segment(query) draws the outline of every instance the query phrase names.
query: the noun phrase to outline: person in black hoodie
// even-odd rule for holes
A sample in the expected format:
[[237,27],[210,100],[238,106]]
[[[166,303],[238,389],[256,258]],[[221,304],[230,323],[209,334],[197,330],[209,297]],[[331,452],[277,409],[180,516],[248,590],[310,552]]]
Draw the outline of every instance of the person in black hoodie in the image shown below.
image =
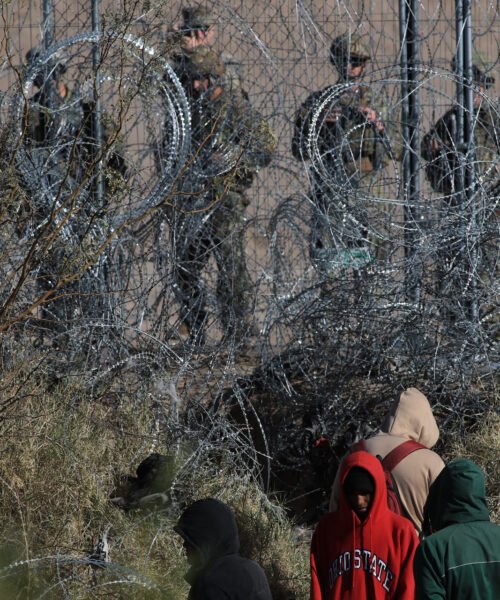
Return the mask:
[[187,600],[273,600],[266,576],[260,565],[239,555],[239,535],[235,518],[230,508],[221,501],[211,498],[193,502],[183,513],[174,529],[183,539],[188,561],[191,566],[184,579],[192,586]]

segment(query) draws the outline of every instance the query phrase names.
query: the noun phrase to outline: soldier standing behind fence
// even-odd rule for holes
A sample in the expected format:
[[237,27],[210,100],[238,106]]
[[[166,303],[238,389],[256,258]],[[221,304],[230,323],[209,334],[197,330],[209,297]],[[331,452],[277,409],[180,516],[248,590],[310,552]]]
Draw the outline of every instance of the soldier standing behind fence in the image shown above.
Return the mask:
[[[168,38],[172,66],[176,69],[182,66],[183,56],[195,50],[201,46],[213,47],[217,40],[218,35],[217,26],[217,17],[206,7],[197,5],[182,8],[182,23],[176,25]],[[224,50],[220,55],[221,60],[224,65],[224,83],[233,90],[242,87],[243,71],[242,64]]]
[[310,170],[312,183],[311,198],[313,206],[311,225],[311,256],[315,265],[325,273],[336,266],[359,267],[368,264],[373,258],[368,248],[368,217],[365,199],[367,192],[373,194],[380,172],[387,165],[392,154],[386,127],[380,111],[373,101],[369,86],[361,80],[370,56],[367,41],[362,35],[345,33],[333,39],[330,51],[330,60],[340,74],[337,84],[311,94],[297,111],[292,144],[292,153],[296,159],[310,162]]
[[[479,275],[483,280],[494,281],[498,272],[498,206],[500,194],[500,122],[498,103],[489,103],[485,97],[485,91],[495,83],[495,79],[487,74],[492,67],[490,62],[478,53],[474,53],[472,74],[473,86],[472,143],[469,149],[460,146],[459,133],[459,105],[451,107],[422,139],[421,154],[427,162],[425,169],[427,178],[433,190],[442,195],[442,201],[438,208],[440,212],[440,227],[446,240],[445,244],[440,245],[437,256],[437,280],[441,292],[446,298],[446,314],[456,322],[463,310],[468,313],[470,309],[470,278]],[[478,259],[481,263],[479,271],[470,261],[474,249],[468,246],[466,237],[474,220],[474,228],[481,227],[480,238],[475,244]],[[473,186],[466,189],[465,171],[473,167]],[[458,304],[454,305],[450,298],[457,298]]]
[[[101,303],[104,273],[92,273],[92,265],[96,263],[98,250],[108,232],[106,213],[112,194],[125,186],[126,165],[122,150],[103,124],[101,145],[97,141],[93,79],[73,90],[69,88],[64,78],[67,68],[61,60],[49,61],[40,49],[32,48],[26,55],[26,68],[33,78],[33,84],[38,90],[29,101],[23,123],[24,151],[19,154],[18,165],[27,195],[25,211],[32,214],[32,227],[51,234],[41,239],[41,247],[51,238],[38,267],[38,289],[50,300],[41,307],[41,323],[51,334],[64,332],[71,321],[83,315],[101,318],[103,310]],[[102,152],[103,196],[98,198],[95,181]]]
[[270,163],[277,142],[267,123],[251,105],[239,87],[233,89],[226,77],[226,71],[220,55],[206,46],[202,45],[178,59],[177,66],[179,76],[184,85],[191,107],[191,119],[192,159],[181,186],[183,191],[177,198],[172,218],[172,233],[176,265],[176,288],[181,305],[181,318],[189,333],[191,343],[198,346],[204,343],[207,318],[205,285],[201,276],[211,256],[215,258],[218,270],[216,295],[223,333],[238,342],[251,330],[250,311],[253,286],[246,265],[244,236],[245,222],[244,212],[248,202],[245,192],[251,185],[258,170]]

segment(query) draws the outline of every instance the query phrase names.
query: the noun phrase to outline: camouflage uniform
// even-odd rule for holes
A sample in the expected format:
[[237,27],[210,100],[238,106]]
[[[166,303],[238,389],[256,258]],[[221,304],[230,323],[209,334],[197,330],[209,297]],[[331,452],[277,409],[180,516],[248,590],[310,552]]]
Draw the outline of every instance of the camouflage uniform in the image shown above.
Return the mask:
[[331,60],[341,75],[337,84],[311,94],[297,111],[292,144],[292,153],[296,159],[311,162],[310,171],[312,186],[311,197],[313,204],[311,251],[313,260],[320,269],[326,268],[339,256],[342,263],[357,267],[370,259],[366,249],[368,216],[359,192],[363,189],[372,189],[377,184],[379,172],[387,165],[392,151],[385,131],[379,131],[365,116],[362,109],[373,109],[380,114],[374,106],[369,87],[365,84],[350,82],[348,71],[350,64],[364,64],[371,56],[361,36],[344,34],[334,39],[331,48]]
[[[100,314],[96,301],[102,294],[91,295],[89,285],[96,279],[87,267],[95,261],[96,252],[108,230],[103,206],[97,206],[88,178],[90,165],[96,161],[96,149],[92,102],[76,101],[62,78],[67,69],[64,64],[58,62],[39,69],[32,83],[39,89],[29,101],[24,126],[24,151],[19,165],[31,205],[29,209],[36,225],[47,220],[49,214],[53,215],[52,229],[60,226],[64,217],[71,216],[56,235],[39,268],[38,281],[40,292],[48,292],[54,290],[59,281],[80,272],[78,279],[59,288],[57,294],[60,298],[41,308],[41,319],[51,332],[64,330],[63,324],[82,313],[82,305],[93,314]],[[121,182],[126,170],[124,158],[115,148],[108,154],[104,180],[105,204],[119,177]],[[36,66],[40,56],[38,49],[31,49],[26,56],[28,67]],[[60,216],[54,211],[55,203],[64,208]],[[104,145],[109,137],[103,126]],[[78,294],[81,288],[85,294]]]
[[[191,105],[192,145],[193,165],[186,177],[185,186],[191,193],[181,196],[174,214],[174,242],[176,253],[177,290],[180,294],[183,321],[188,327],[193,341],[202,344],[206,320],[205,291],[200,277],[212,254],[218,266],[217,296],[224,333],[228,335],[243,333],[250,302],[252,285],[246,266],[244,236],[244,211],[247,204],[244,192],[250,187],[258,169],[270,164],[276,141],[267,124],[239,90],[222,87],[225,71],[219,55],[204,46],[187,55],[181,75],[185,80],[201,80],[208,76],[212,84],[206,93],[196,96],[190,86],[186,88]],[[223,91],[217,98],[211,96],[215,88]]]
[[[469,252],[464,252],[464,232],[474,218],[481,223],[481,238],[475,249],[481,253],[481,279],[494,280],[498,274],[498,199],[500,195],[500,126],[499,107],[483,101],[475,108],[472,116],[473,144],[474,192],[464,193],[464,166],[471,163],[458,143],[458,126],[459,112],[457,106],[450,108],[423,138],[421,144],[421,155],[426,161],[425,172],[432,189],[442,195],[442,203],[436,207],[443,214],[440,220],[440,233],[447,241],[438,248],[438,262],[436,276],[441,292],[458,300],[468,307],[468,300],[457,298],[456,289],[462,295],[469,286],[471,268],[467,266]],[[473,83],[485,89],[491,86],[495,80],[484,73],[484,63],[479,62],[479,56],[474,54]],[[447,301],[447,315],[454,320],[456,316]],[[467,198],[472,198],[471,204]]]
[[[457,147],[458,141],[458,107],[454,106],[445,113],[424,137],[421,144],[421,155],[427,162],[426,167],[426,174],[433,190],[442,194],[448,198],[448,202],[453,204],[457,202],[456,194],[459,190],[461,173],[459,156],[462,150]],[[476,175],[483,184],[488,186],[498,186],[500,171],[497,163],[500,153],[500,118],[498,114],[498,106],[494,107],[483,102],[475,109],[472,117],[475,160],[474,167]],[[483,72],[487,64],[477,52],[473,57],[479,64],[473,64],[473,83],[486,89],[493,85],[496,80],[492,77],[488,76]]]
[[[42,70],[36,74],[33,84],[40,89],[29,101],[27,118],[24,124],[25,142],[30,151],[30,158],[38,164],[48,164],[59,172],[58,181],[70,175],[73,180],[73,188],[78,187],[88,174],[88,166],[95,161],[97,153],[94,117],[95,111],[95,101],[81,98],[77,102],[62,78],[67,68],[61,63],[57,63],[49,69]],[[122,148],[115,144],[112,151],[107,155],[105,187],[112,176],[126,176],[126,167]],[[26,56],[29,65],[38,60],[39,50],[31,49]],[[110,136],[103,122],[103,146],[107,145]]]
[[[52,232],[60,223],[54,210],[54,202],[62,203],[75,187],[72,183],[72,178],[68,176],[68,148],[72,145],[71,140],[78,130],[80,122],[79,112],[69,108],[70,91],[64,84],[63,78],[66,68],[64,64],[58,62],[38,68],[32,85],[38,89],[28,101],[28,107],[23,124],[24,144],[22,151],[17,153],[18,165],[27,199],[24,209],[31,218],[18,230],[21,236],[31,232],[31,227],[44,223],[49,215],[53,215]],[[67,234],[73,222],[68,222],[54,239],[44,254],[37,272],[38,291],[42,294],[54,290],[60,277],[68,274],[65,267],[73,254],[78,241]],[[64,323],[71,319],[73,302],[67,300],[61,288],[58,292],[61,298],[42,306],[40,312],[40,320],[44,329],[49,330],[51,337],[64,331]],[[33,48],[26,54],[27,68],[36,67],[40,57],[40,49]]]

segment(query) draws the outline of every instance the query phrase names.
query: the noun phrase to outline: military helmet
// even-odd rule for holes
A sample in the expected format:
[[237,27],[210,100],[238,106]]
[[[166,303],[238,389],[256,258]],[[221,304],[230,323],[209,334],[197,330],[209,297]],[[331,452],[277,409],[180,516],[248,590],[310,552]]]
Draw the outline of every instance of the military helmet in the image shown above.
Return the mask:
[[[489,72],[495,67],[495,63],[489,59],[482,53],[477,51],[473,51],[472,58],[472,82],[485,88],[486,89],[495,84],[495,78],[486,74]],[[456,71],[456,58],[454,55],[451,65],[453,70]]]
[[340,73],[344,72],[347,68],[348,64],[353,62],[353,60],[364,62],[371,58],[366,36],[356,33],[345,32],[337,37],[333,40],[330,49],[330,60]]
[[202,29],[206,30],[215,23],[215,18],[209,10],[208,8],[201,6],[196,6],[192,7],[183,7],[182,12],[183,22],[180,28],[181,31],[186,31]]
[[184,54],[181,67],[184,75],[191,79],[201,79],[208,76],[214,78],[221,78],[225,73],[225,67],[220,54],[206,46],[200,45],[191,52]]

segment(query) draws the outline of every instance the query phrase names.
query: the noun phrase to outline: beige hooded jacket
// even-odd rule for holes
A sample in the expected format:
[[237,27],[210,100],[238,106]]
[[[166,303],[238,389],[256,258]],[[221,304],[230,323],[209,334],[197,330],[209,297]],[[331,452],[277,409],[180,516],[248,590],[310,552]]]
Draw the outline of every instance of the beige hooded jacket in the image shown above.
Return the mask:
[[[409,388],[401,394],[400,398],[393,403],[390,414],[386,419],[379,433],[365,441],[366,450],[374,455],[379,455],[382,459],[395,447],[408,440],[414,440],[430,448],[417,450],[402,460],[394,469],[392,474],[398,486],[402,502],[415,526],[419,534],[422,530],[423,510],[430,486],[445,466],[443,461],[438,454],[430,450],[437,442],[439,438],[439,431],[428,400],[425,395],[415,388]],[[330,511],[336,510],[338,506],[339,492],[339,483],[338,479],[339,467],[332,489],[330,504]]]

